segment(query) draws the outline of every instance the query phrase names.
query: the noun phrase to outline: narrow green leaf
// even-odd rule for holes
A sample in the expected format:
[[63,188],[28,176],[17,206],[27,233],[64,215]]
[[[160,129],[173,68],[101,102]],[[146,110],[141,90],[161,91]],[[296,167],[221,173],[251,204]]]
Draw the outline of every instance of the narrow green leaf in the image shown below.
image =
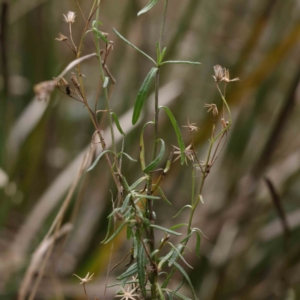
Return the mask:
[[129,226],[127,226],[127,240],[128,240],[133,236],[131,227]]
[[114,112],[112,112],[110,113],[113,118],[115,123],[117,127],[117,128],[122,135],[125,136],[125,134],[122,129],[120,125],[119,120],[117,116]]
[[173,293],[169,291],[166,291],[167,297],[168,295],[168,300],[174,300],[173,295]]
[[129,45],[139,52],[145,56],[149,59],[156,65],[156,62],[148,55],[137,47],[131,43],[124,37],[114,28],[113,29],[115,33],[116,33],[119,38],[120,38]]
[[137,162],[137,160],[132,158],[130,155],[124,152],[119,152],[117,155],[118,157],[122,155],[126,156],[130,161]]
[[162,292],[161,288],[157,282],[155,284],[158,292],[161,300],[166,300],[164,296],[163,291]]
[[141,290],[143,296],[146,298],[145,280],[146,280],[145,270],[146,266],[146,259],[143,246],[141,241],[139,241],[138,244],[137,264],[137,270],[138,274],[139,286]]
[[193,296],[194,299],[198,299],[196,295],[192,284],[188,275],[185,271],[178,263],[174,262],[173,263],[173,264],[183,276],[188,283],[192,292]]
[[201,237],[198,231],[194,231],[196,232],[196,238],[197,236],[196,243],[196,254],[200,259],[200,251]]
[[155,229],[159,229],[168,233],[173,234],[179,236],[183,235],[182,234],[175,231],[171,230],[167,228],[162,227],[154,224],[150,224],[150,227],[157,228]]
[[148,178],[148,176],[144,176],[140,178],[130,186],[130,190],[132,190],[136,188],[139,184]]
[[127,207],[129,202],[132,195],[130,194],[128,194],[125,198],[125,199],[121,208],[121,213],[124,213]]
[[186,223],[179,223],[181,224],[177,224],[171,227],[170,229],[172,230],[182,227],[188,226],[188,224]]
[[128,278],[128,277],[136,274],[137,272],[137,263],[132,264],[124,273],[122,273],[119,277],[118,275],[117,280],[122,280]]
[[152,68],[146,77],[138,93],[135,103],[132,121],[133,126],[138,120],[145,101],[147,97],[148,92],[152,81],[156,74],[158,70],[157,68]]
[[194,65],[198,65],[202,64],[200,62],[186,61],[174,60],[176,61],[165,61],[161,63],[160,64],[160,65],[169,64],[185,64]]
[[144,13],[145,13],[154,7],[155,5],[158,1],[159,0],[150,0],[150,1],[143,9],[139,11],[137,15],[139,16]]
[[163,64],[162,63],[162,61],[163,59],[167,48],[165,48],[167,47],[163,48],[162,52],[160,53],[159,60],[159,65]]
[[105,241],[108,237],[110,233],[112,225],[113,221],[112,223],[113,217],[109,217],[108,223],[108,227],[107,232],[105,237],[101,243],[104,243]]
[[180,215],[182,211],[186,208],[188,208],[192,209],[192,206],[190,205],[186,205],[182,207],[172,218],[175,218]]
[[92,27],[96,27],[96,25],[100,25],[100,26],[104,24],[100,21],[94,20],[92,23]]
[[173,248],[170,252],[160,259],[158,266],[159,269],[161,269],[164,263],[169,260],[173,253]]
[[159,43],[157,40],[156,45],[156,55],[158,63],[159,65],[160,54]]
[[159,139],[161,143],[161,148],[159,153],[157,157],[142,171],[146,173],[152,171],[158,164],[161,160],[165,152],[165,144],[163,140],[161,139]]
[[144,198],[154,200],[159,200],[160,198],[160,197],[148,195],[146,194],[142,194],[134,192],[133,191],[133,196],[136,197]]
[[111,150],[105,150],[101,152],[95,160],[93,164],[88,168],[87,172],[88,172],[94,169],[97,164],[104,154],[109,153],[116,154]]
[[125,177],[126,176],[122,176],[122,181],[124,185],[126,191],[131,191],[127,181]]
[[127,221],[123,222],[113,234],[108,240],[104,241],[104,245],[105,244],[109,242],[117,235],[118,235],[118,233],[122,230],[126,223],[126,222]]
[[99,38],[104,42],[107,44],[109,43],[109,42],[105,36],[95,27],[92,28],[93,31],[97,36]]
[[178,292],[174,292],[174,294],[178,297],[183,300],[193,300],[189,298]]
[[148,122],[143,126],[140,137],[140,160],[142,169],[143,171],[146,167],[145,166],[145,148],[144,141],[143,137],[145,128],[150,124],[154,125],[154,122],[150,121],[151,122]]
[[180,130],[180,129],[174,116],[169,108],[164,106],[159,106],[159,109],[163,108],[167,114],[172,124],[177,137],[178,143],[180,149],[181,157],[181,164],[183,165],[185,161],[185,157],[184,150],[185,152],[185,147],[182,136]]
[[166,203],[167,201],[167,204],[172,205],[172,203],[168,200],[163,191],[159,186],[158,189],[162,198]]
[[174,250],[174,252],[169,261],[168,265],[169,267],[173,265],[172,264],[176,261],[179,256],[180,258],[186,265],[192,269],[194,268],[186,262],[188,261],[186,261],[181,253],[181,252],[184,247],[184,245],[180,244],[175,247],[173,244],[169,243],[167,243],[171,245]]

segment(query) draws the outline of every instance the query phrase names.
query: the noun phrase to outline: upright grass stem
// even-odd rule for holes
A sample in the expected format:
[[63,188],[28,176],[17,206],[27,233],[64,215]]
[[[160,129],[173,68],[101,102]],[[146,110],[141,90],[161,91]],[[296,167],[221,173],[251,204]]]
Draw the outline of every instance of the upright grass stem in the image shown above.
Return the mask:
[[[155,77],[155,98],[154,109],[155,113],[154,122],[154,135],[153,154],[152,158],[155,159],[157,152],[158,141],[158,137],[159,105],[159,95],[160,73],[160,68],[158,64],[158,70]],[[161,53],[163,34],[165,25],[167,8],[168,4],[168,0],[165,0],[163,16],[160,32],[159,39],[159,52]],[[151,299],[157,299],[157,290],[156,286],[157,280],[157,274],[156,269],[152,274],[150,279],[151,285]],[[153,200],[147,198],[147,213],[149,221],[153,223]],[[149,237],[151,241],[150,246],[150,254],[155,250],[155,237],[153,227],[149,227]],[[150,172],[149,177],[147,184],[147,193],[151,195],[152,193],[152,182],[153,180],[152,175]],[[156,256],[152,259],[156,262],[158,258]]]

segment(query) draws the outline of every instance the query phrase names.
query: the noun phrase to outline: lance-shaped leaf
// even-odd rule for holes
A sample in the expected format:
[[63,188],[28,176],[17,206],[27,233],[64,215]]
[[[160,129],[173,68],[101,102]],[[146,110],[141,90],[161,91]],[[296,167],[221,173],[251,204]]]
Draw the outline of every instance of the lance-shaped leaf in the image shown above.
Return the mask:
[[159,229],[168,233],[173,234],[178,236],[182,235],[181,233],[171,230],[167,228],[163,227],[153,224],[151,224],[150,227],[154,228]]
[[131,265],[124,273],[117,277],[117,280],[122,280],[127,278],[128,277],[133,275],[137,273],[137,263],[135,263]]
[[173,61],[165,61],[161,63],[160,64],[160,65],[169,64],[184,64],[195,65],[199,65],[202,63],[198,62],[188,61],[175,60]]
[[161,160],[165,152],[165,144],[163,140],[162,139],[158,139],[161,141],[161,148],[159,153],[157,157],[142,171],[146,173],[152,171],[158,164]]
[[117,127],[120,133],[124,136],[125,136],[125,134],[122,129],[120,125],[119,120],[117,116],[114,112],[111,112],[111,116],[112,116]]
[[139,52],[149,59],[156,65],[156,63],[154,59],[153,59],[148,55],[140,49],[134,45],[130,42],[124,37],[114,28],[113,29],[114,31],[118,36],[119,37],[125,42]]
[[106,43],[107,45],[109,42],[105,36],[95,27],[92,28],[92,29],[96,36]]
[[105,150],[101,152],[95,160],[91,167],[86,171],[88,172],[95,168],[95,167],[104,154],[109,153],[116,154],[111,150]]
[[185,271],[179,264],[174,261],[173,264],[177,269],[183,276],[185,278],[186,282],[188,282],[189,285],[193,295],[193,299],[197,299],[198,300],[197,296],[196,295],[192,284],[189,277]]
[[147,265],[146,257],[143,246],[141,241],[138,241],[138,245],[137,262],[137,269],[139,284],[139,286],[141,290],[143,296],[146,297],[146,292],[145,285],[146,277],[145,273],[146,263]]
[[146,77],[138,93],[135,103],[132,121],[133,126],[138,120],[145,101],[147,97],[148,92],[150,88],[151,83],[156,74],[158,70],[157,68],[152,68]]
[[159,284],[156,282],[155,284],[159,294],[161,300],[166,300],[164,296],[163,292]]
[[139,11],[137,15],[139,16],[144,13],[145,13],[154,7],[157,2],[159,1],[157,0],[151,0],[143,9]]
[[109,242],[117,235],[118,235],[118,234],[123,228],[126,224],[128,222],[124,221],[118,228],[111,236],[111,237],[104,241],[102,242],[105,244]]
[[159,109],[163,108],[166,112],[172,124],[177,137],[178,143],[180,150],[181,160],[181,164],[183,165],[185,161],[185,155],[184,150],[185,152],[185,147],[182,136],[180,130],[180,129],[175,118],[173,114],[169,108],[164,106],[159,106]]
[[143,171],[146,167],[145,162],[145,148],[144,141],[143,137],[144,131],[147,125],[151,124],[154,125],[154,122],[150,121],[151,122],[148,122],[143,126],[140,137],[140,160],[142,168]]

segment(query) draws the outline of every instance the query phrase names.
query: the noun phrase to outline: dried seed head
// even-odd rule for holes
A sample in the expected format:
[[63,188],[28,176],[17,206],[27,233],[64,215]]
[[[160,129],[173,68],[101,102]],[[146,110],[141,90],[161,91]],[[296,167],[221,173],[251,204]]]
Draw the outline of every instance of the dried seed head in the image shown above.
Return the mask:
[[64,18],[64,21],[69,24],[74,23],[75,21],[75,12],[70,11],[66,14],[68,15],[63,14]]
[[225,67],[224,69],[221,65],[218,65],[214,66],[214,68],[215,75],[213,75],[213,77],[216,82],[219,82],[223,80],[225,73]]
[[55,38],[55,40],[60,41],[65,41],[69,39],[67,37],[60,33],[58,34],[58,38]]
[[214,68],[215,75],[213,75],[213,77],[216,82],[225,81],[227,83],[235,81],[239,81],[240,80],[239,78],[235,78],[231,80],[230,81],[229,69],[223,68],[223,67],[219,65],[215,65]]
[[213,115],[213,116],[217,116],[218,115],[218,111],[217,106],[213,103],[209,104],[205,104],[204,107],[209,109],[206,111],[209,112],[211,111]]
[[181,127],[185,127],[190,129],[189,130],[190,132],[194,131],[197,132],[199,128],[196,126],[195,127],[196,123],[190,123],[189,121],[189,117],[188,119],[188,124]]
[[48,100],[56,85],[56,81],[54,80],[50,80],[52,81],[45,81],[35,85],[34,88],[34,93],[35,93],[38,100]]

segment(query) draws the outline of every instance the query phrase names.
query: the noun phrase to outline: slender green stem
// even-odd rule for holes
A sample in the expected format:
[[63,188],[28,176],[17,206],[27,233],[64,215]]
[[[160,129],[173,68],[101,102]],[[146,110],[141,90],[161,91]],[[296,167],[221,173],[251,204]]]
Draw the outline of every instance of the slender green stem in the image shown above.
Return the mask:
[[161,53],[162,44],[163,34],[165,25],[166,17],[167,8],[168,4],[168,0],[165,0],[164,9],[163,17],[161,27],[159,39],[159,49]]
[[[213,146],[215,140],[211,140],[210,143],[206,160],[204,170],[203,170],[201,179],[200,183],[199,192],[196,194],[194,194],[194,187],[195,183],[194,182],[195,180],[193,176],[192,180],[192,193],[193,191],[192,198],[192,208],[191,213],[189,217],[187,232],[187,236],[190,235],[191,231],[191,226],[194,214],[198,205],[199,201],[199,196],[200,194],[201,196],[207,174],[210,158]],[[166,288],[174,273],[176,269],[174,266],[173,268],[170,272],[162,285],[162,288]],[[183,244],[184,246],[188,243],[188,239],[187,238]],[[181,253],[182,253],[185,248],[185,247],[183,247]],[[194,170],[193,169],[193,174],[194,176]],[[195,200],[194,196],[195,197],[197,198]]]
[[223,94],[220,89],[218,84],[216,84],[218,90],[220,94],[224,104],[225,104],[227,110],[229,115],[229,118],[230,120],[229,121],[231,125],[232,119],[231,112],[226,100],[224,96],[223,95]]

